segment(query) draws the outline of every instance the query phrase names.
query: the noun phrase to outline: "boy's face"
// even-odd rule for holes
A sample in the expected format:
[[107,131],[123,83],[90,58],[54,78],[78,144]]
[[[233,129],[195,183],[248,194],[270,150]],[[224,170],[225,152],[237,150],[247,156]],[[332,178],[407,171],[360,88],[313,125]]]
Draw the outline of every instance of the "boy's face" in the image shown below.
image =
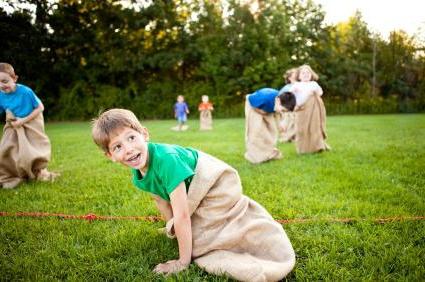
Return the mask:
[[0,90],[6,93],[9,93],[15,91],[16,87],[16,85],[17,77],[13,76],[13,77],[9,74],[4,72],[0,72]]
[[182,102],[184,101],[184,97],[182,96],[178,96],[177,99],[177,101],[181,103]]
[[118,162],[126,166],[145,172],[148,167],[149,155],[147,143],[149,135],[145,127],[141,133],[131,128],[126,127],[116,132],[113,136],[112,136],[108,147],[109,151],[105,154],[113,161]]
[[207,96],[202,96],[202,102],[207,103],[209,101],[209,97]]

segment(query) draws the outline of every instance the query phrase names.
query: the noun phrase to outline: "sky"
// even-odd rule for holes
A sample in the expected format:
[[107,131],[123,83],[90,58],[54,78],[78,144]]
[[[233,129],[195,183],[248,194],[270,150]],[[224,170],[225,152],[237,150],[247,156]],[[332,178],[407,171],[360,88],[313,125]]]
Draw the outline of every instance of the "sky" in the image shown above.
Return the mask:
[[379,32],[384,39],[387,39],[391,31],[401,29],[412,35],[419,32],[421,26],[421,37],[425,37],[425,0],[312,0],[316,3],[321,4],[326,14],[325,21],[329,23],[336,23],[347,20],[351,16],[358,10],[362,13],[363,19],[368,25],[370,31]]

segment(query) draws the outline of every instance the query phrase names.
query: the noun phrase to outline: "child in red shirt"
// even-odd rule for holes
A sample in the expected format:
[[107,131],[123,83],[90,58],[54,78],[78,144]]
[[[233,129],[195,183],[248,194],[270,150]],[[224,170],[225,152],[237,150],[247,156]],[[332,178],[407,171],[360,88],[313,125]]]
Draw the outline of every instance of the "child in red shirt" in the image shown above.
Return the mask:
[[209,98],[207,95],[203,95],[202,98],[202,102],[199,104],[198,109],[200,113],[200,130],[211,130],[212,128],[212,112],[214,109],[212,103],[209,102]]

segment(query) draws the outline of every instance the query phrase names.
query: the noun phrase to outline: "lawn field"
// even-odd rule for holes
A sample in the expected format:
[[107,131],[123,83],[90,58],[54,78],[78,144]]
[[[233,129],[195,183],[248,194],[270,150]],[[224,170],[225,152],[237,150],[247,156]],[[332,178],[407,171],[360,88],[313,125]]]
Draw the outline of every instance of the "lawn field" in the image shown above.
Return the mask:
[[[173,120],[144,122],[153,142],[172,143],[196,148],[220,158],[238,170],[244,187],[244,193],[261,204],[277,219],[294,220],[283,225],[294,247],[297,257],[297,264],[286,280],[313,281],[319,280],[356,281],[425,281],[425,220],[412,220],[411,217],[425,217],[425,114],[409,115],[328,116],[328,142],[333,151],[318,154],[298,156],[293,144],[278,144],[284,159],[255,166],[244,160],[244,119],[219,119],[214,121],[214,131],[200,133],[197,120],[189,120],[189,130],[185,132],[174,132],[169,129],[176,124]],[[107,221],[67,220],[53,217],[39,218],[2,216],[0,220],[0,281],[61,281],[230,281],[230,278],[210,275],[194,265],[182,273],[168,277],[154,275],[151,270],[157,264],[177,257],[177,243],[156,232],[165,223],[128,220]],[[54,183],[29,182],[13,190],[0,190],[0,212],[42,212],[78,215],[145,216],[158,214],[148,194],[132,187],[129,169],[108,161],[91,140],[90,122],[75,123],[48,123],[45,128],[52,142],[52,158],[50,169],[61,173],[61,177]],[[406,218],[379,223],[376,218]],[[334,222],[345,218],[354,219],[348,223]],[[296,222],[301,219],[311,220],[307,222]]]

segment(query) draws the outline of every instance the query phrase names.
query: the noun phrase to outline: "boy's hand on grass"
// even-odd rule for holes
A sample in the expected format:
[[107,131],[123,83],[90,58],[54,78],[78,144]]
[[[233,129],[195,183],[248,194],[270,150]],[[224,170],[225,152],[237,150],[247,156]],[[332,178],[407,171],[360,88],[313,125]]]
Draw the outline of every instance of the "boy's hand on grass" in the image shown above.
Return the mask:
[[179,260],[171,260],[165,263],[159,264],[155,267],[153,271],[158,274],[162,274],[167,275],[180,272],[181,271],[189,267],[190,262],[188,263],[183,263]]

